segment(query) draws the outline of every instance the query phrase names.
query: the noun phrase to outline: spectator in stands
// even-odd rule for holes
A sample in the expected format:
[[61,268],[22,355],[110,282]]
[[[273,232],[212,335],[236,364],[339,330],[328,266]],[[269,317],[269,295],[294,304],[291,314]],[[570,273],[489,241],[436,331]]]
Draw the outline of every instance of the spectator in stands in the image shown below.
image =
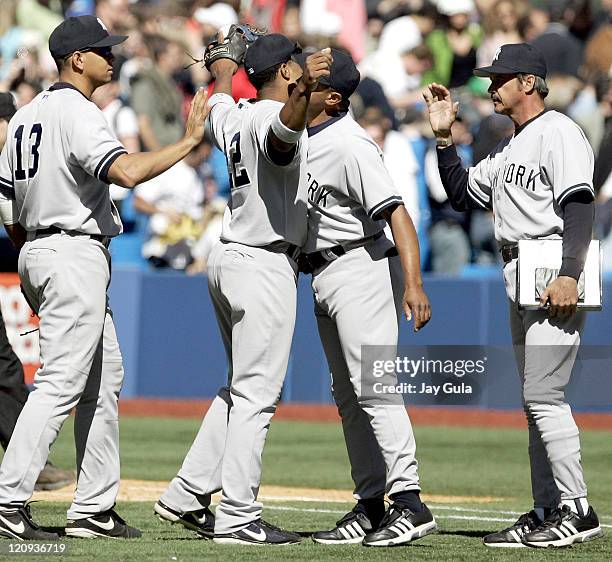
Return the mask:
[[[387,23],[382,30],[377,49],[365,58],[359,65],[359,69],[362,74],[375,80],[382,85],[386,96],[392,100],[400,97],[412,89],[414,81],[412,77],[419,69],[407,74],[406,63],[402,56],[409,52],[412,52],[421,45],[425,36],[433,30],[435,22],[434,15],[431,10],[423,10],[410,15],[400,17]],[[419,59],[426,58],[430,55],[424,55],[424,51],[420,50],[417,55]]]
[[[115,68],[113,74],[113,80],[107,84],[98,88],[93,94],[91,99],[101,110],[112,131],[129,153],[140,151],[140,141],[138,119],[134,111],[120,96],[120,86],[118,80],[119,69]],[[123,203],[130,193],[131,190],[112,184],[109,186],[111,198],[115,203],[121,215]]]
[[223,217],[227,204],[227,200],[221,197],[216,197],[204,206],[202,220],[202,234],[192,249],[193,262],[187,268],[187,274],[190,275],[205,273],[207,269],[207,263],[209,255],[214,245],[219,241],[222,229]]
[[[552,0],[548,7],[548,24],[542,33],[530,42],[541,51],[546,61],[548,76],[561,75],[578,77],[583,48],[581,42],[569,32],[569,25],[573,12],[571,8],[571,0]],[[556,91],[552,87],[550,91]]]
[[466,85],[472,79],[472,72],[476,65],[476,53],[482,39],[482,31],[479,25],[470,22],[470,18],[475,9],[473,0],[439,0],[436,7],[443,18],[443,25],[429,34],[425,40],[433,55],[434,64],[432,69],[425,74],[424,83],[436,82],[451,88],[458,88]]
[[[433,272],[452,275],[460,274],[465,265],[469,264],[471,260],[471,248],[469,236],[470,228],[470,214],[462,213],[453,210],[445,191],[438,170],[437,156],[435,143],[430,142],[425,158],[425,177],[430,196],[431,222],[429,234],[431,253],[431,268]],[[453,137],[457,150],[466,166],[470,166],[473,160],[471,146],[472,138],[463,122],[459,119],[453,126]]]
[[185,61],[183,48],[177,43],[166,39],[160,36],[150,36],[149,41],[154,64],[151,68],[143,70],[135,79],[132,85],[130,103],[137,115],[140,133],[143,145],[146,150],[156,150],[178,141],[183,135],[182,103],[184,99],[172,75],[182,69]]
[[303,33],[307,35],[318,35],[336,39],[337,44],[347,49],[355,61],[360,61],[365,55],[364,45],[366,40],[367,18],[365,3],[361,0],[301,0],[300,5],[301,28]]
[[359,120],[360,124],[378,145],[383,153],[385,166],[395,186],[401,194],[405,206],[418,233],[420,226],[419,222],[420,216],[417,177],[419,167],[409,140],[403,133],[391,130],[391,122],[383,116],[382,112],[376,108],[372,108]]
[[163,268],[185,269],[193,260],[192,247],[202,234],[202,206],[204,199],[204,188],[198,170],[211,152],[211,145],[203,142],[188,154],[184,159],[157,177],[136,187],[134,191],[134,209],[149,216],[149,238],[142,247],[143,257],[150,261],[154,267]]
[[480,46],[477,51],[477,67],[489,65],[494,58],[498,48],[505,44],[518,43],[523,41],[518,28],[519,21],[527,14],[528,4],[521,0],[497,0],[484,15],[483,26],[485,36]]

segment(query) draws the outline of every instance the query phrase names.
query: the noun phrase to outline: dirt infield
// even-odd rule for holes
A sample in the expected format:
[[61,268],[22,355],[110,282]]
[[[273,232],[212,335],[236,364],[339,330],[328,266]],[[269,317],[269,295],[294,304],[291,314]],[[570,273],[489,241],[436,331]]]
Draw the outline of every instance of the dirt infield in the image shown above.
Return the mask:
[[[411,407],[409,411],[412,422],[416,425],[442,426],[483,427],[526,428],[526,421],[522,411],[503,411],[472,409],[459,407]],[[120,413],[124,416],[136,416],[140,417],[151,416],[193,418],[201,418],[211,404],[210,400],[129,399],[128,399],[120,401]],[[298,421],[339,422],[336,406],[325,404],[280,404],[277,411],[276,418]],[[612,413],[575,413],[576,422],[583,429],[612,431]]]
[[[355,501],[350,491],[344,490],[309,488],[296,488],[270,485],[260,487],[259,499],[265,501],[288,501],[338,503],[351,503]],[[168,482],[122,479],[119,492],[118,501],[131,501],[154,502],[158,499],[168,486]],[[507,498],[495,497],[434,495],[436,494],[421,494],[422,499],[431,503],[448,503],[452,504],[479,503],[488,503],[501,501]],[[33,501],[43,501],[68,502],[72,501],[75,486],[71,485],[55,491],[47,492],[35,492]],[[215,495],[212,503],[217,503],[220,495]]]

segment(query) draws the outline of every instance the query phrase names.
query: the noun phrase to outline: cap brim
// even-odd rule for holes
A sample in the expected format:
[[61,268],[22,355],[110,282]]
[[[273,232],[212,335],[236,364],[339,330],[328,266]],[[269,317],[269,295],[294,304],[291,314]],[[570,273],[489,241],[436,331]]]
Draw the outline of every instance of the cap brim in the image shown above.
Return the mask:
[[473,70],[473,75],[480,77],[489,77],[494,74],[517,74],[519,71],[500,65],[492,65],[490,66],[477,68]]
[[129,36],[117,35],[109,35],[101,40],[88,46],[88,48],[98,48],[109,47],[117,45],[125,41]]

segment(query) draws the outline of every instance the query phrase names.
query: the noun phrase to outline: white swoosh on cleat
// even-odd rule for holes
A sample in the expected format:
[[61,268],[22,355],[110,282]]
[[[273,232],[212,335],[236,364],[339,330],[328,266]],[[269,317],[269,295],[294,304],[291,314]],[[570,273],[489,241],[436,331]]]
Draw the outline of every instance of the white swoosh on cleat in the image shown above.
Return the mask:
[[114,520],[110,517],[109,516],[109,521],[105,522],[98,521],[92,518],[88,519],[89,522],[104,530],[110,531],[114,528],[115,524]]
[[15,533],[19,534],[23,534],[25,530],[25,526],[22,520],[21,522],[20,520],[19,524],[15,524],[11,522],[5,518],[1,516],[0,515],[0,519],[2,523],[12,531]]
[[245,533],[255,540],[260,541],[265,541],[267,537],[266,533],[263,529],[259,529],[258,533],[256,533],[247,529],[243,529],[244,534]]

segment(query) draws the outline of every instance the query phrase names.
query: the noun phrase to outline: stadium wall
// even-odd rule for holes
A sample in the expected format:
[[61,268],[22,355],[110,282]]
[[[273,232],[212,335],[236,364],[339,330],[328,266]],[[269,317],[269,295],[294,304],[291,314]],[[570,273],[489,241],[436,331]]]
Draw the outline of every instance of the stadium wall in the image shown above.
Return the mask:
[[[204,277],[190,277],[174,272],[145,272],[135,269],[119,268],[114,271],[109,293],[125,362],[126,378],[122,396],[128,398],[204,399],[212,397],[224,382],[226,370],[225,354],[218,332]],[[456,278],[433,277],[424,279],[433,307],[433,317],[426,329],[415,335],[407,325],[401,335],[401,344],[407,346],[412,357],[425,357],[432,346],[452,346],[445,351],[456,357],[465,348],[470,358],[483,355],[488,362],[485,376],[463,378],[461,382],[469,382],[473,389],[471,394],[433,396],[420,394],[410,396],[410,403],[443,406],[455,404],[486,409],[517,409],[521,407],[519,385],[514,364],[507,321],[507,302],[499,271],[484,275]],[[298,313],[293,345],[283,397],[284,402],[323,404],[332,402],[327,367],[319,340],[313,313],[312,295],[307,278],[302,276],[299,284]],[[612,279],[606,279],[604,312],[590,313],[584,336],[585,359],[576,369],[568,392],[570,401],[577,411],[612,411],[612,387],[610,343],[612,339],[612,322],[608,307]]]

